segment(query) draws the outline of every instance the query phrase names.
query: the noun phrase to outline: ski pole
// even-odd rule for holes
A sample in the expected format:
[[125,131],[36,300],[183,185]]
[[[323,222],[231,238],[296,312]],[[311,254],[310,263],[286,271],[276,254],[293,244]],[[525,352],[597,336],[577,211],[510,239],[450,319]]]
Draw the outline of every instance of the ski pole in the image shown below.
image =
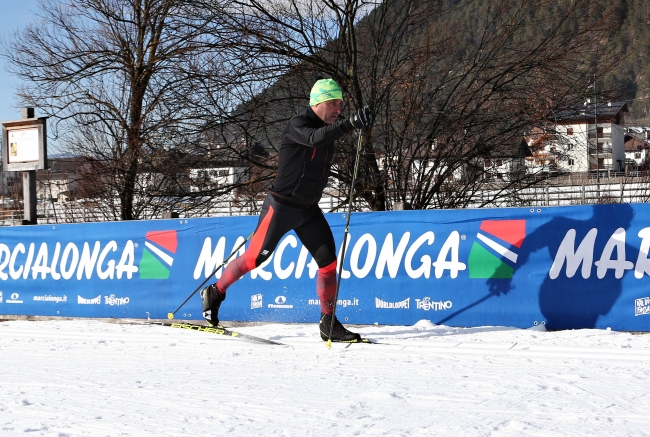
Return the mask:
[[338,267],[338,275],[333,307],[331,322],[327,345],[331,350],[331,339],[334,323],[338,297],[341,280],[341,275],[345,257],[351,212],[354,200],[354,192],[360,157],[360,154],[362,146],[362,131],[360,129],[359,134],[355,161],[352,180],[348,209],[344,231],[344,235],[342,245],[341,261]]
[[490,298],[498,294],[492,293],[488,293],[487,295],[472,303],[463,308],[460,309],[449,315],[436,323],[436,324],[440,325],[455,317],[461,313],[466,311],[480,304]]
[[205,283],[215,275],[218,271],[220,269],[227,264],[230,259],[247,243],[254,234],[253,232],[237,247],[233,250],[231,254],[217,267],[214,270],[181,304],[175,311],[168,313],[168,319],[173,319],[175,314],[202,288]]

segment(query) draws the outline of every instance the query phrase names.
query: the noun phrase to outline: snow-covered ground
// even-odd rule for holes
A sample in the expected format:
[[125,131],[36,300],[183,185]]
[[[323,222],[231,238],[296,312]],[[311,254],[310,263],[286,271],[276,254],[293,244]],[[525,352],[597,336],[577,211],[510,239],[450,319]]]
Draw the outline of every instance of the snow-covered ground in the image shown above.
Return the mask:
[[650,436],[650,336],[599,330],[551,332],[490,327],[469,329],[434,326],[424,320],[413,326],[370,326],[357,329],[365,336],[390,344],[374,345],[334,345],[331,350],[319,339],[316,325],[274,324],[240,327],[239,331],[280,341],[288,346],[257,345],[243,340],[158,326],[125,324],[95,320],[13,320],[0,323],[0,436],[174,436],[545,436]]

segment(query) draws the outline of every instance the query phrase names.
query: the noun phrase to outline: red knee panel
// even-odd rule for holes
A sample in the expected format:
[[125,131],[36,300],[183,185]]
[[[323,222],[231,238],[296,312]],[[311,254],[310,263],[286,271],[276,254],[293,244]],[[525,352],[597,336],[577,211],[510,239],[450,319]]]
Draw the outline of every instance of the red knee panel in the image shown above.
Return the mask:
[[322,313],[331,314],[333,311],[334,299],[336,292],[336,269],[337,261],[333,261],[332,263],[318,270],[317,283],[317,292],[320,301]]
[[336,273],[337,261],[335,260],[330,264],[324,267],[320,268],[319,267],[318,273],[320,274],[327,275],[331,275]]
[[216,284],[218,289],[221,293],[225,293],[228,288],[231,285],[249,271],[244,257],[238,257],[228,264],[221,277]]
[[254,269],[256,266],[256,260],[259,255],[266,237],[270,223],[274,213],[273,207],[269,205],[269,210],[262,220],[252,239],[249,247],[244,254],[249,271]]

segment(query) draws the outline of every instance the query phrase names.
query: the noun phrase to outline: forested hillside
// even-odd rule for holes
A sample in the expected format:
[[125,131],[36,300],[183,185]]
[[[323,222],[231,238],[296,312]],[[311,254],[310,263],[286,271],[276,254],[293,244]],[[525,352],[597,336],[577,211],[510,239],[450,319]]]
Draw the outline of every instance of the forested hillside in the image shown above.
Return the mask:
[[[40,108],[49,118],[47,131],[55,133],[71,154],[87,157],[89,173],[78,178],[94,182],[93,191],[98,202],[109,199],[106,209],[116,219],[139,219],[153,203],[167,211],[198,203],[207,204],[238,189],[243,203],[263,192],[273,179],[280,134],[288,119],[307,104],[310,88],[319,76],[335,79],[344,91],[344,115],[369,104],[374,113],[360,143],[352,134],[340,140],[330,178],[341,205],[347,205],[352,193],[360,207],[381,211],[406,202],[414,209],[467,207],[478,199],[486,207],[538,183],[554,168],[541,168],[538,175],[514,168],[489,197],[484,195],[501,173],[484,163],[496,157],[522,160],[521,142],[529,132],[551,130],[548,118],[593,96],[595,79],[598,100],[625,100],[631,105],[630,123],[650,125],[647,96],[650,92],[647,59],[650,43],[648,0],[303,0],[296,2],[241,0],[202,2],[186,0],[135,2],[128,0],[45,0],[40,20],[15,35],[0,48],[15,74],[27,83],[18,93],[24,105]],[[184,180],[197,161],[211,170],[229,163],[251,168],[246,177],[222,184],[195,177],[193,191]],[[144,173],[157,175],[154,188],[138,179]],[[354,169],[358,172],[354,193],[349,192]],[[114,193],[119,193],[119,208],[113,204]],[[357,144],[362,144],[357,166]]]
[[624,99],[629,100],[633,118],[639,123],[650,125],[650,116],[649,112],[650,100],[650,3],[646,0],[621,0],[620,14],[616,19],[620,21],[620,29],[615,33],[612,45],[613,49],[620,53],[621,62],[614,70],[612,78],[620,84]]
[[[604,58],[610,58],[605,64],[594,67],[591,73],[597,80],[597,88],[606,93],[607,97],[628,102],[631,112],[628,123],[650,125],[650,2],[646,0],[618,0],[608,1],[596,0],[592,3],[597,8],[608,11],[606,19],[614,24],[614,30],[608,41],[593,41],[599,45],[597,52]],[[468,29],[479,29],[485,27],[485,19],[489,16],[488,9],[494,3],[489,0],[457,0],[448,13],[455,21],[458,17],[465,23]],[[562,13],[562,2],[546,3],[536,12],[537,18],[541,22]],[[544,26],[537,27],[531,26],[526,30],[531,40],[538,41],[548,36],[552,28]],[[476,40],[467,42],[477,44]],[[573,3],[567,0],[566,5]]]

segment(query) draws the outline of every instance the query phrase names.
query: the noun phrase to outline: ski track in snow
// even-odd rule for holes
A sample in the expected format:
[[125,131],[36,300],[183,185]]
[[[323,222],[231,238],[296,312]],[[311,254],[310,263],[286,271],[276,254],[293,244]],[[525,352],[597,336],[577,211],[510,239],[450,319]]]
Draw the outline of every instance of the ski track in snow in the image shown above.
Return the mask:
[[319,339],[317,325],[277,324],[234,328],[240,332],[276,340],[288,346],[274,346],[160,326],[107,323],[99,320],[63,320],[29,321],[17,320],[0,323],[0,436],[112,436],[412,436],[649,436],[650,336],[599,330],[545,332],[542,328],[526,330],[499,327],[451,328],[422,321],[413,326],[388,327],[372,326],[357,329],[362,335],[388,344],[372,345],[334,344],[331,350]]

